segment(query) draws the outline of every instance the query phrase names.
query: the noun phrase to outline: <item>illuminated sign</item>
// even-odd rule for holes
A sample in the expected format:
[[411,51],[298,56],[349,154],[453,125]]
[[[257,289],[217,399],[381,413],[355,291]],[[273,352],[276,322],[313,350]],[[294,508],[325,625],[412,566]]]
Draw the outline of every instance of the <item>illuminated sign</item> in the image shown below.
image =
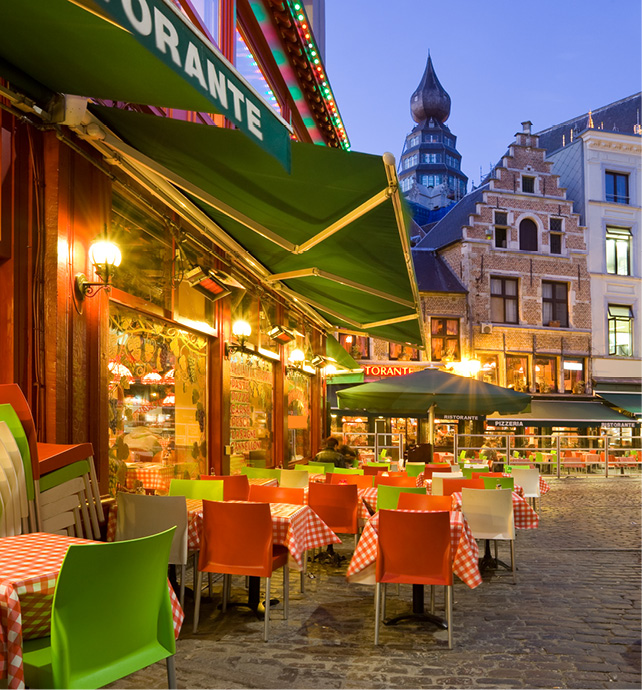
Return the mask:
[[362,365],[365,376],[387,377],[404,375],[417,372],[425,368],[426,367],[422,367],[403,365]]

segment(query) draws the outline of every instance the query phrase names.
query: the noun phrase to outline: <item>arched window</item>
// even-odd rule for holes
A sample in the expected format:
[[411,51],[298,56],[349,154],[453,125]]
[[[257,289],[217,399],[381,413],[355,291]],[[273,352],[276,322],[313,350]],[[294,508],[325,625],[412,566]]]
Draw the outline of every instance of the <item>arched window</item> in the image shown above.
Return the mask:
[[527,218],[522,220],[519,226],[519,246],[520,250],[531,251],[538,251],[538,239],[537,224],[532,220]]

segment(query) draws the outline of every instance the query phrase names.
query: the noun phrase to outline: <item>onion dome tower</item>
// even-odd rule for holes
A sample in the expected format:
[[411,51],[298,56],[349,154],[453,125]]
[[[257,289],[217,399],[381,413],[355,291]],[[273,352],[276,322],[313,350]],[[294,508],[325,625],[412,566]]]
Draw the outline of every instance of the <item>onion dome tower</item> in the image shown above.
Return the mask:
[[451,112],[451,98],[438,80],[430,54],[420,83],[410,99],[411,115],[417,124],[406,138],[398,170],[401,187],[412,209],[415,220],[421,225],[438,220],[445,213],[445,209],[466,195],[467,177],[461,171],[461,156],[456,148],[456,139],[445,123]]

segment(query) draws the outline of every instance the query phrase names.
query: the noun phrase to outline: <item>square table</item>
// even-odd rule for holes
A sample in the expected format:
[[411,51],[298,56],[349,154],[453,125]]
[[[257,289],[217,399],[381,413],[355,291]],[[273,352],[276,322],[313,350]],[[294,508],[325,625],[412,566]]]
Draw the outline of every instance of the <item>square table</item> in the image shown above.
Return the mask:
[[[450,511],[451,545],[453,561],[453,571],[469,588],[475,588],[483,582],[478,566],[479,550],[469,526],[462,513],[458,511]],[[375,575],[378,535],[379,514],[377,511],[368,521],[351,560],[346,577],[349,582],[364,584],[376,584]],[[417,548],[421,548],[421,544],[417,544]]]
[[[21,640],[49,636],[51,609],[56,582],[66,553],[71,544],[101,544],[94,541],[46,533],[32,533],[0,539],[0,679],[7,678],[8,688],[25,688]],[[169,584],[175,634],[177,638],[185,615],[172,588]]]

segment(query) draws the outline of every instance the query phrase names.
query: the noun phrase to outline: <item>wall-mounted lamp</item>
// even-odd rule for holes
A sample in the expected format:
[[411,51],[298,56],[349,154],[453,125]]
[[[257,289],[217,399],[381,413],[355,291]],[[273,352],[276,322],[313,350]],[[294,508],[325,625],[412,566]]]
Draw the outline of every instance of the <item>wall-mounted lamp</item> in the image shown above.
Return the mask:
[[295,334],[289,330],[282,326],[276,326],[267,332],[268,337],[281,343],[285,344],[295,339]]
[[121,252],[117,245],[107,240],[101,240],[93,243],[90,247],[88,254],[95,273],[101,278],[101,282],[92,282],[82,273],[75,275],[74,293],[79,310],[81,312],[83,300],[87,297],[92,297],[103,289],[111,289],[111,279],[122,260]]
[[232,334],[235,338],[237,342],[235,343],[226,343],[226,356],[228,357],[232,354],[238,352],[246,352],[250,354],[254,354],[253,351],[246,347],[246,342],[252,331],[250,324],[243,320],[237,320],[232,325]]
[[304,368],[305,362],[305,354],[301,349],[297,348],[290,352],[286,366],[286,370],[289,372],[302,372]]

